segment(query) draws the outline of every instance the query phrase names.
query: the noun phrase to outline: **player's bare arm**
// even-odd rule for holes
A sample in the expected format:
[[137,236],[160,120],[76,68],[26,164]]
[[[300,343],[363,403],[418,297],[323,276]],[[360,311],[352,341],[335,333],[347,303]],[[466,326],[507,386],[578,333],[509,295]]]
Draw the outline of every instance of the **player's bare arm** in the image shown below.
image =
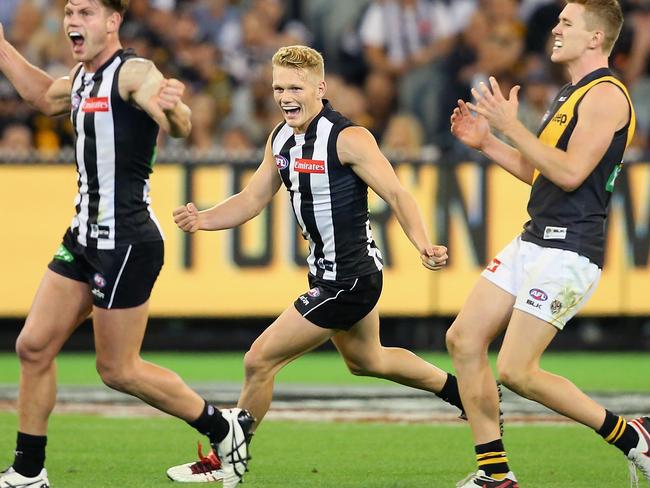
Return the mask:
[[611,83],[601,83],[590,89],[583,99],[578,109],[578,121],[565,151],[544,144],[517,119],[517,90],[513,88],[507,101],[503,96],[495,78],[490,78],[491,91],[485,84],[478,90],[473,91],[478,103],[468,105],[486,118],[491,126],[508,137],[525,158],[542,174],[559,187],[566,191],[572,191],[581,185],[602,158],[616,132],[626,125],[630,116],[627,98],[620,89]]
[[157,122],[163,130],[173,137],[187,137],[191,130],[191,111],[188,106],[183,103],[182,99],[185,89],[184,84],[178,80],[165,78],[152,61],[140,58],[135,58],[126,62],[120,73],[119,90],[121,97],[125,100],[134,102]]
[[480,151],[511,174],[527,184],[532,184],[533,179],[534,167],[524,159],[519,151],[496,137],[491,131],[487,119],[479,114],[472,114],[466,103],[462,100],[458,100],[458,106],[454,110],[451,116],[451,131],[453,135],[467,146]]
[[2,24],[0,24],[0,69],[26,102],[44,114],[52,116],[64,114],[70,112],[70,103],[71,77],[66,77],[54,79],[44,71],[28,62],[5,38]]
[[269,137],[265,150],[264,159],[249,182],[243,190],[211,208],[199,212],[193,202],[175,209],[173,213],[174,220],[180,229],[186,232],[195,232],[199,230],[219,230],[237,227],[258,215],[270,202],[281,186],[281,180],[277,171]]
[[423,265],[432,270],[437,270],[446,264],[447,256],[447,249],[443,246],[435,246],[430,243],[421,215],[420,211],[414,198],[402,185],[396,175],[390,163],[380,151],[374,138],[368,130],[362,127],[348,127],[340,133],[337,142],[337,149],[339,158],[343,164],[348,164],[361,179],[386,202],[390,205],[405,233],[421,255]]

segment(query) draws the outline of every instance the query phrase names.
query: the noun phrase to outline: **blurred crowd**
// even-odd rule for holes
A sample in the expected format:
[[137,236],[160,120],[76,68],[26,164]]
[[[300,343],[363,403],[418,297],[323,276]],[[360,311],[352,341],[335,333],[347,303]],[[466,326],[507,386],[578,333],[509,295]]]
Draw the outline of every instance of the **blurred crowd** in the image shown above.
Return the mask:
[[[122,45],[134,48],[139,55],[152,59],[166,76],[181,79],[187,86],[186,101],[193,111],[193,131],[187,140],[160,139],[161,150],[182,151],[185,157],[198,160],[231,157],[248,158],[262,147],[281,115],[272,99],[270,58],[279,46],[304,43],[318,49],[325,56],[328,97],[336,109],[373,132],[383,149],[397,158],[436,160],[442,155],[461,154],[449,132],[449,116],[459,98],[470,100],[470,88],[494,74],[506,93],[514,84],[521,84],[520,117],[531,130],[535,131],[551,98],[567,80],[562,68],[548,61],[552,44],[550,33],[564,4],[564,0],[132,0],[121,30]],[[7,39],[32,62],[55,77],[68,74],[73,65],[68,41],[62,31],[63,0],[0,0],[0,17]],[[646,158],[650,128],[650,0],[623,1],[626,23],[611,59],[611,66],[631,90],[638,116],[638,132],[627,159]],[[37,113],[21,101],[7,80],[0,75],[0,150],[8,157],[49,157],[70,146],[73,138],[68,118],[49,118]]]

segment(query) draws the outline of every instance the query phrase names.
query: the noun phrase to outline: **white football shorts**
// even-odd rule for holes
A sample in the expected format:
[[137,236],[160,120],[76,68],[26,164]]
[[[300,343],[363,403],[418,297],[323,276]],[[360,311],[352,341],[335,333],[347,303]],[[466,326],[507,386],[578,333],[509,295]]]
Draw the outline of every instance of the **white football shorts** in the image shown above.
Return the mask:
[[522,240],[518,235],[491,261],[481,275],[499,287],[516,297],[514,308],[523,311],[539,318],[562,330],[567,322],[580,310],[594,292],[601,276],[601,269],[587,258],[572,251],[546,247]]

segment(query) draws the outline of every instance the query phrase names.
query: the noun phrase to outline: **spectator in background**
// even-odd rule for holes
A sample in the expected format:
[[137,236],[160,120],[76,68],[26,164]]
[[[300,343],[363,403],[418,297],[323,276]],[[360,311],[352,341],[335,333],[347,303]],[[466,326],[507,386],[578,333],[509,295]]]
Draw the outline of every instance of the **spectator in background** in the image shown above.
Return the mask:
[[413,160],[417,160],[422,157],[423,143],[423,129],[417,118],[410,114],[406,113],[399,113],[392,116],[389,121],[388,125],[381,141],[381,150],[390,158]]
[[448,3],[440,0],[375,0],[365,13],[360,26],[360,36],[364,49],[365,58],[371,72],[370,76],[387,78],[385,82],[398,83],[399,107],[417,115],[424,126],[427,138],[432,138],[434,130],[437,126],[437,117],[439,112],[438,93],[445,82],[439,62],[452,48],[455,36],[462,28],[465,21],[476,7],[475,2],[468,0],[460,0]]
[[12,123],[4,128],[0,140],[0,156],[5,160],[28,158],[32,152],[33,146],[31,129],[27,125],[18,123]]

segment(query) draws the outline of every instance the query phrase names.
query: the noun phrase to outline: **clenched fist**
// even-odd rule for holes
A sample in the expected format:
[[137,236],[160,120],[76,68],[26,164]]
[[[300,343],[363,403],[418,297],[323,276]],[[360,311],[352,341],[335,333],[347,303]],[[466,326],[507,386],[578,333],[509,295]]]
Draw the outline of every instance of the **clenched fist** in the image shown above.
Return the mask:
[[194,204],[190,202],[183,206],[176,208],[173,212],[174,221],[179,228],[185,232],[193,233],[200,229],[199,216],[198,210]]
[[422,263],[427,269],[435,271],[442,269],[443,266],[445,266],[448,258],[447,252],[447,248],[445,246],[429,245],[424,251],[421,255],[421,259]]
[[159,107],[165,112],[173,110],[181,100],[185,90],[185,86],[181,81],[171,78],[173,79],[163,79],[160,85],[157,98]]

